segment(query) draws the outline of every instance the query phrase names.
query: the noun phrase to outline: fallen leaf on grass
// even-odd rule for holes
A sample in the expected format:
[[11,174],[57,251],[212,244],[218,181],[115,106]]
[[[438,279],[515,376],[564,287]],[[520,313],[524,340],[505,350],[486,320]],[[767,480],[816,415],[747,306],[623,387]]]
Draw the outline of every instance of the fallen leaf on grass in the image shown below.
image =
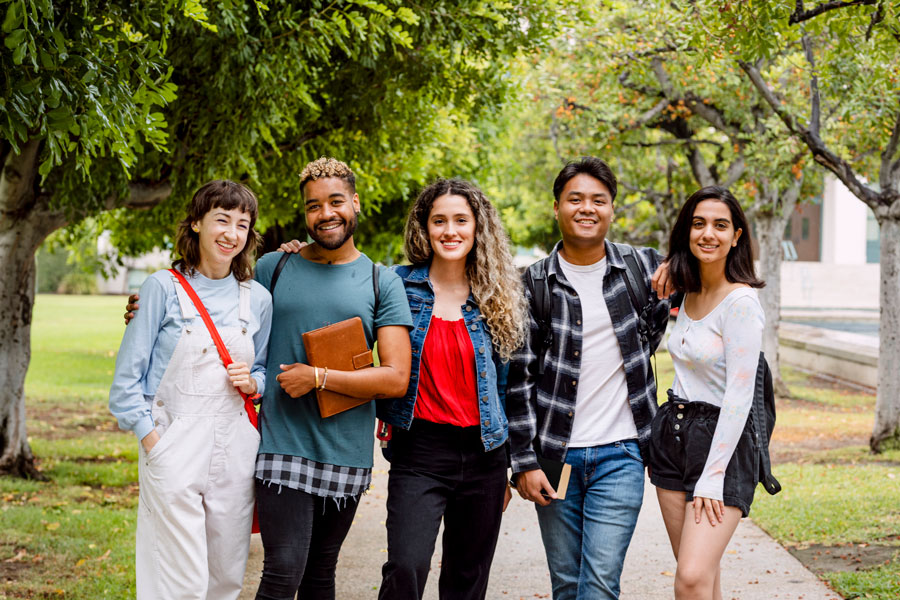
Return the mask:
[[21,562],[27,555],[27,551],[23,549],[18,551],[16,555],[10,558],[5,560],[6,563]]

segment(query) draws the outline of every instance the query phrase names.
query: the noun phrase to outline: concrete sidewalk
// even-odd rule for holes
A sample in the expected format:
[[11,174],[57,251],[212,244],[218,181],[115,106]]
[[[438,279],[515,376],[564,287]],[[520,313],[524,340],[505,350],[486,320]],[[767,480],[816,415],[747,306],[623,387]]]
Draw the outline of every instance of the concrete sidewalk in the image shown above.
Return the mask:
[[[839,600],[840,596],[829,589],[789,553],[746,518],[739,526],[722,560],[723,600]],[[487,600],[550,598],[550,582],[534,508],[515,495],[505,515],[491,574]],[[337,571],[337,600],[375,600],[380,582],[380,569],[386,558],[385,507],[388,465],[377,450],[372,487],[360,504],[354,524],[342,549]],[[643,507],[635,535],[627,555],[622,580],[622,600],[672,599],[675,565],[652,485],[647,480]],[[242,599],[253,599],[262,567],[262,549],[258,534],[254,535]],[[437,584],[441,551],[439,538],[437,543],[425,596],[429,600],[437,600]]]

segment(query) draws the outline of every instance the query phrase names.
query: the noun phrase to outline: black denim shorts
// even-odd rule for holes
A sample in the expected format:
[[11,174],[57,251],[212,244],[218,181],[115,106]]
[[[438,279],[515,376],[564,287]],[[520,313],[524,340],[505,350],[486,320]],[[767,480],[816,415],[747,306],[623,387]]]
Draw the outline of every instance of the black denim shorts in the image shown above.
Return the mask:
[[[692,501],[694,488],[703,471],[711,445],[719,414],[719,407],[703,402],[690,402],[675,396],[670,389],[668,401],[662,405],[653,419],[649,450],[649,461],[652,483],[662,489],[686,492],[686,501]],[[725,505],[740,508],[743,517],[748,516],[757,483],[759,470],[759,456],[753,436],[751,421],[749,417],[738,444],[726,469],[723,490],[723,501]]]

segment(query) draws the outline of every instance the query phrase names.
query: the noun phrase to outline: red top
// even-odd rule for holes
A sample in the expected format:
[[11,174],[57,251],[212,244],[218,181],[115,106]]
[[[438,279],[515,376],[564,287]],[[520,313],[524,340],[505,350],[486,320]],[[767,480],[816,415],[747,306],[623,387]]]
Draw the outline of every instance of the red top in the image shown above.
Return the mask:
[[414,410],[414,417],[435,423],[463,426],[479,426],[480,416],[477,401],[477,388],[475,376],[475,359],[474,350],[464,320],[447,321],[433,316],[422,350],[417,397]]

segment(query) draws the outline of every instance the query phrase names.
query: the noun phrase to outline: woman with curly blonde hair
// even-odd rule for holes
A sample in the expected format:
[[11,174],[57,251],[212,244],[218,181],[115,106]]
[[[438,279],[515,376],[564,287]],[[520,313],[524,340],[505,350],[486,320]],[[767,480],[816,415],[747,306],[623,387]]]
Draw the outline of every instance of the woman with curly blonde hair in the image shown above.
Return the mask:
[[461,179],[439,180],[423,189],[409,213],[404,248],[412,265],[395,268],[404,283],[415,327],[410,332],[413,359],[410,382],[406,396],[383,402],[378,416],[393,427],[387,508],[388,553],[379,599],[422,599],[439,526],[444,521],[443,556],[438,590],[441,600],[484,598],[503,511],[509,499],[506,476],[508,427],[505,411],[505,385],[508,360],[525,339],[525,307],[521,281],[510,254],[508,238],[495,208],[475,185]]

